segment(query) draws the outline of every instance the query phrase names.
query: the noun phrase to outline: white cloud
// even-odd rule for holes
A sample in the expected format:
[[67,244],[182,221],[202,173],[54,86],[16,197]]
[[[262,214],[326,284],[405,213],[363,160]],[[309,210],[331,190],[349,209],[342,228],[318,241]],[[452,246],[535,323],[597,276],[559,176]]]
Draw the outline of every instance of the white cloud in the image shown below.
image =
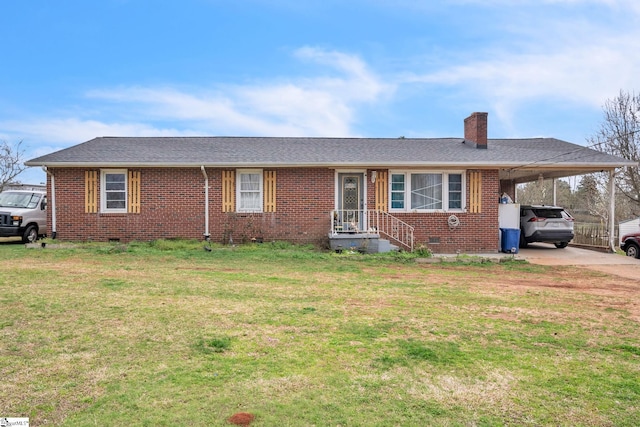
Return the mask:
[[[303,136],[353,136],[352,124],[359,104],[373,102],[393,90],[369,69],[365,62],[353,55],[306,47],[294,52],[297,58],[327,67],[334,72],[310,78],[291,79],[286,82],[266,82],[243,85],[229,85],[206,91],[201,88],[181,89],[174,87],[148,87],[138,86],[98,89],[86,92],[86,97],[93,103],[86,109],[91,111],[91,118],[84,118],[87,113],[70,112],[59,117],[29,117],[24,119],[0,121],[1,137],[7,140],[24,140],[25,156],[29,160],[99,136],[159,136],[226,135]],[[30,168],[23,176],[24,181],[36,182],[43,179],[41,171]]]
[[384,84],[367,66],[360,58],[346,54],[307,47],[295,51],[296,57],[329,67],[337,71],[337,75],[295,79],[282,83],[263,82],[259,84],[224,86],[208,92],[201,89],[189,91],[168,87],[128,87],[116,89],[95,90],[88,93],[88,97],[128,105],[128,110],[152,119],[187,123],[206,134],[256,134],[268,136],[345,136],[353,134],[351,128],[357,105],[363,103],[373,102],[383,94],[393,91],[393,87]]
[[[621,90],[633,90],[637,88],[640,71],[640,56],[635,54],[640,36],[640,8],[626,1],[548,0],[547,3],[600,3],[610,7],[613,11],[608,20],[601,22],[594,17],[587,19],[582,15],[574,18],[565,14],[543,20],[539,15],[526,18],[539,21],[540,25],[532,26],[516,20],[504,29],[506,41],[487,46],[479,52],[466,52],[456,58],[456,63],[425,73],[408,73],[404,78],[405,84],[424,83],[438,88],[449,87],[462,99],[481,99],[502,120],[509,122],[518,109],[527,104],[538,101],[563,103],[599,109],[606,100],[614,96]],[[629,21],[622,25],[620,8],[626,7],[622,12]]]

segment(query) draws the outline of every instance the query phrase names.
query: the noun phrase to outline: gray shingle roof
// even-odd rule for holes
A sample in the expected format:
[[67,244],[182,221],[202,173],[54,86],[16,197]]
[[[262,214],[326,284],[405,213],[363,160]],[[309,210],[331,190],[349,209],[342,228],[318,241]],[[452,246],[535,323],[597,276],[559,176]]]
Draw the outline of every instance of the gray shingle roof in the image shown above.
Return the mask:
[[101,137],[25,162],[29,166],[70,166],[83,167],[92,166],[103,167],[164,166],[168,167],[189,166],[232,167],[252,166],[271,167],[303,166],[416,167],[488,167],[511,168],[540,166],[562,168],[588,167],[593,168],[610,168],[635,165],[633,162],[574,144],[551,138],[511,139],[488,139],[488,149],[476,149],[474,144],[458,138],[336,138],[276,137],[272,138],[254,137]]

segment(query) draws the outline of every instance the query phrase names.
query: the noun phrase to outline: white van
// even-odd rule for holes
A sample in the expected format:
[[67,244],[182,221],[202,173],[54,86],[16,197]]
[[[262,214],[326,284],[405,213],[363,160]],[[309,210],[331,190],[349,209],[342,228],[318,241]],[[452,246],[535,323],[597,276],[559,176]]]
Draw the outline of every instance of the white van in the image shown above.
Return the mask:
[[0,237],[9,237],[20,236],[25,243],[34,242],[39,236],[43,236],[47,234],[47,205],[46,192],[34,190],[8,190],[0,193]]

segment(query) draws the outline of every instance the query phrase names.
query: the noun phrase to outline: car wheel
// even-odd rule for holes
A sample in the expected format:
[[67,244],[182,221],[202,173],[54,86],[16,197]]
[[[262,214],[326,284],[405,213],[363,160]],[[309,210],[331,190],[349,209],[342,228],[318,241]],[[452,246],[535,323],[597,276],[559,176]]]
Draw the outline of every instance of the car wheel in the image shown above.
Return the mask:
[[625,251],[627,256],[633,257],[636,258],[640,258],[640,248],[635,244],[629,244]]
[[557,242],[559,243],[554,243],[555,247],[558,248],[564,248],[568,246],[568,242]]
[[23,243],[29,243],[34,242],[37,240],[38,236],[38,232],[37,228],[33,225],[27,227],[27,228],[23,234],[22,239]]

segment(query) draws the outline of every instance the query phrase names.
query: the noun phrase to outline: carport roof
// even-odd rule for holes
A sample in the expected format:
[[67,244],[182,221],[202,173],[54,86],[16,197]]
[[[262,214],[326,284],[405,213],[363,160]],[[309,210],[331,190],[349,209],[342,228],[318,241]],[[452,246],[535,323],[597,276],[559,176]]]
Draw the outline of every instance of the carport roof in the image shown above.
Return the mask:
[[524,182],[537,179],[542,173],[544,177],[569,176],[626,166],[637,166],[634,162],[578,145],[552,138],[506,139],[488,139],[488,149],[477,149],[475,143],[459,138],[334,138],[312,137],[100,137],[71,147],[27,161],[26,166],[69,167],[294,167],[440,168],[456,168],[501,169],[501,178]]

